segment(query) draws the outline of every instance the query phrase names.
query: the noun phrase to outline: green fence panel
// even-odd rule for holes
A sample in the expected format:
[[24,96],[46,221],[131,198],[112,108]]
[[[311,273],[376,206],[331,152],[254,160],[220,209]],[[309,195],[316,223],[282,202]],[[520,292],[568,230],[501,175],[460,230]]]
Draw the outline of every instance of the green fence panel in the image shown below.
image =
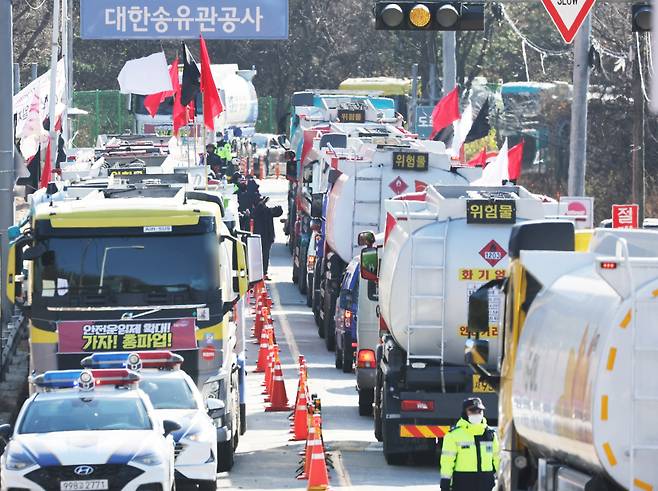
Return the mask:
[[88,112],[85,116],[76,116],[72,125],[75,136],[74,145],[79,147],[94,146],[98,135],[109,133],[120,133],[126,130],[132,130],[134,118],[127,108],[128,96],[115,90],[99,90],[95,91],[75,91],[73,95],[73,105]]

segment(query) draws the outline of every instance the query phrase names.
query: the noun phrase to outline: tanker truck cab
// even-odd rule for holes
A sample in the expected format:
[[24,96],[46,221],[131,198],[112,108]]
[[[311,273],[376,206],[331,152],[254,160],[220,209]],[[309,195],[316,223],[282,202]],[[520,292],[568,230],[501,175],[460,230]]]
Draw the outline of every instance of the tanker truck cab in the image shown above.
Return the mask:
[[221,208],[214,203],[187,197],[183,188],[157,187],[94,190],[82,199],[38,204],[32,217],[29,247],[23,257],[31,263],[29,294],[31,308],[29,313],[31,369],[37,373],[53,369],[77,368],[83,357],[92,352],[127,350],[169,349],[182,355],[185,361],[182,367],[200,386],[222,366],[225,344],[231,342],[230,313],[236,298],[231,285],[231,258],[224,242]]
[[501,320],[503,343],[498,359],[498,369],[490,370],[481,366],[487,361],[487,342],[477,337],[485,329],[484,314],[488,310],[489,284],[473,295],[469,308],[469,329],[474,339],[467,341],[466,358],[474,369],[483,373],[499,388],[501,461],[498,478],[499,486],[506,490],[558,491],[563,489],[586,490],[654,489],[658,483],[658,436],[653,432],[658,385],[647,381],[647,374],[655,372],[658,341],[654,327],[658,309],[655,299],[658,288],[658,234],[653,232],[600,229],[594,231],[588,251],[580,252],[574,232],[563,222],[541,224],[531,223],[518,226],[511,235],[509,276],[503,287],[504,316]]
[[[392,219],[384,246],[379,250],[378,259],[362,261],[362,275],[376,275],[380,321],[384,331],[376,353],[377,369],[374,408],[375,435],[383,440],[384,456],[389,464],[403,464],[410,455],[422,460],[434,457],[438,442],[462,414],[462,401],[476,393],[487,407],[487,419],[490,426],[497,425],[497,395],[478,373],[474,373],[464,360],[464,340],[468,337],[467,314],[469,296],[486,282],[505,277],[509,259],[507,245],[513,224],[544,217],[544,207],[538,198],[521,187],[427,186],[424,201],[391,200],[386,203]],[[498,336],[498,312],[493,310],[487,318],[488,328],[480,337],[489,340],[494,360],[497,356],[500,344]],[[366,248],[361,254],[364,259],[373,252]],[[484,368],[494,369],[487,363]]]

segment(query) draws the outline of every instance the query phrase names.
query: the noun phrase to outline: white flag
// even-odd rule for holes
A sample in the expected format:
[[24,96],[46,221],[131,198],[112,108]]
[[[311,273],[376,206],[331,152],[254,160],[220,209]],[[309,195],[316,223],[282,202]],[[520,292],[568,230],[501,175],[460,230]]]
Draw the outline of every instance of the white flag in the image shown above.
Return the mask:
[[451,147],[451,154],[454,156],[459,156],[461,147],[464,143],[473,123],[473,109],[470,101],[458,121],[454,123],[454,134]]
[[508,156],[508,141],[506,139],[494,161],[488,164],[484,169],[480,178],[472,182],[471,185],[480,186],[502,186],[504,181],[509,181]]
[[127,93],[142,95],[149,95],[172,90],[172,86],[166,59],[164,52],[159,52],[146,57],[127,61],[117,77],[121,93]]

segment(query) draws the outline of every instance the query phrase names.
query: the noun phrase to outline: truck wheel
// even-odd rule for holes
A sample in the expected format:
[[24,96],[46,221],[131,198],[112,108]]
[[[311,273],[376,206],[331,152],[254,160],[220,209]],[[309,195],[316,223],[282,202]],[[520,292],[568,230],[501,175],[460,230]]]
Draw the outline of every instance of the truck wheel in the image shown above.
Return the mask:
[[[407,454],[394,452],[398,449],[398,437],[395,431],[398,427],[397,423],[387,424],[386,419],[382,416],[382,422],[383,454],[388,465],[397,466],[402,465],[406,462]],[[388,404],[390,397],[388,394],[388,383],[383,383],[382,404],[382,414],[384,415],[389,413]]]
[[233,466],[234,462],[234,453],[233,444],[232,440],[224,442],[218,442],[217,447],[217,472],[226,472],[230,471]]
[[292,282],[296,284],[298,279],[298,273],[299,275],[298,268],[294,263],[295,259],[295,258],[293,255],[293,263],[292,278]]
[[380,443],[383,439],[382,432],[382,409],[381,405],[382,395],[382,374],[381,370],[377,367],[377,371],[376,386],[374,392],[374,406],[373,410],[374,422],[374,431],[375,437]]
[[371,416],[373,413],[374,391],[373,389],[363,389],[358,391],[359,401],[359,416]]
[[342,369],[343,373],[352,373],[353,369],[353,353],[351,336],[344,335],[343,340],[343,348],[341,351],[342,364]]
[[335,368],[337,369],[341,369],[342,367],[342,357],[341,350],[337,347],[336,346],[335,353]]
[[325,315],[325,325],[324,332],[325,344],[328,351],[334,351],[336,347],[335,336],[335,322],[332,315]]
[[298,275],[298,287],[301,294],[306,294],[307,290],[307,269],[305,265],[301,267],[300,268]]
[[306,299],[306,303],[307,307],[312,307],[313,303],[313,282],[312,277],[311,275],[307,275],[307,282]]
[[243,435],[246,433],[247,427],[246,408],[246,404],[240,404],[240,434]]

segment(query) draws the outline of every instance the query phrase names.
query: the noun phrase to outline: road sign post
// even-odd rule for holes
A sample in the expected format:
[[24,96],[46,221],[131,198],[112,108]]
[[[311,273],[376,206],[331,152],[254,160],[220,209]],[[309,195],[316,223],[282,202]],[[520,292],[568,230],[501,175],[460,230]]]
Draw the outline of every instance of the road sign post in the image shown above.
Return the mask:
[[639,205],[635,204],[616,205],[612,205],[612,228],[639,228]]
[[582,25],[594,4],[595,0],[541,0],[549,15],[553,21],[564,41],[569,45],[574,39],[576,34]]

